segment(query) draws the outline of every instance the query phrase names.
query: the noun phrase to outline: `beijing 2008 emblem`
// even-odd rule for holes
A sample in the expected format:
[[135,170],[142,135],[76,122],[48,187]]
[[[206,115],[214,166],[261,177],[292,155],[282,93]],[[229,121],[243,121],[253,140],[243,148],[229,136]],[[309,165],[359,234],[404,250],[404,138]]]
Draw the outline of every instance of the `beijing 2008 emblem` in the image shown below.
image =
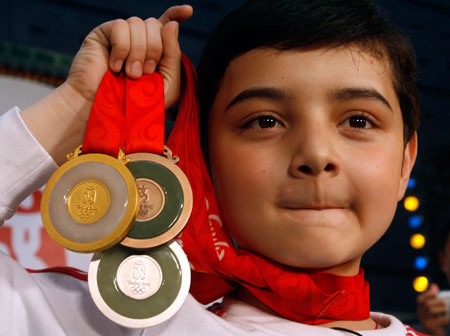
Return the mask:
[[117,271],[116,280],[119,288],[124,294],[133,299],[140,300],[146,299],[156,293],[160,287],[162,282],[162,270],[158,263],[152,258],[146,255],[132,255],[122,261]]
[[94,223],[104,216],[110,205],[110,196],[108,188],[104,184],[99,181],[93,180],[86,180],[77,184],[70,192],[67,198],[67,208],[70,215],[76,222],[84,224],[90,224]]
[[163,189],[154,181],[150,179],[146,178],[137,178],[136,181],[138,187],[140,199],[140,206],[138,214],[136,220],[141,222],[150,220],[158,216],[161,212],[165,204],[165,195]]

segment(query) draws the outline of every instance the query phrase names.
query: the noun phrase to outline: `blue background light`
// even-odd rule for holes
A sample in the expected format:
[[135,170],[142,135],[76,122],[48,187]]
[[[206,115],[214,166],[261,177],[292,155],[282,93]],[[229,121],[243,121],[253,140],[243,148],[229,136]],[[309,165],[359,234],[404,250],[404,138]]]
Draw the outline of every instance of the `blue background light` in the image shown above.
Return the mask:
[[414,178],[410,178],[408,182],[408,189],[412,189],[416,186],[416,182]]
[[414,267],[418,270],[423,270],[427,267],[428,263],[428,259],[427,258],[422,256],[417,256],[414,262]]
[[420,216],[413,216],[409,218],[408,224],[410,228],[415,229],[419,228],[423,222],[423,218]]

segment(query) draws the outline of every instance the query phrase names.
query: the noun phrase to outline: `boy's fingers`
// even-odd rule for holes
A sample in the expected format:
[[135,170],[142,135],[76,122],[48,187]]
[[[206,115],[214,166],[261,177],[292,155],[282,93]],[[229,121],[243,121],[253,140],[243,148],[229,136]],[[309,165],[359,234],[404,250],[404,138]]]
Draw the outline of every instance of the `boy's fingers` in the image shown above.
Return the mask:
[[153,18],[148,18],[150,19],[145,20],[146,28],[147,44],[147,48],[144,66],[144,73],[149,74],[153,73],[161,57],[163,49],[163,45],[161,37],[161,30],[162,26],[161,22],[157,19]]
[[109,66],[112,71],[117,72],[121,71],[122,66],[124,61],[127,57],[129,53],[130,49],[130,35],[128,23],[125,20],[119,19],[108,23],[102,28],[103,32],[110,42],[111,46],[111,52],[109,62]]
[[177,22],[172,21],[162,27],[161,32],[161,36],[164,47],[163,51],[163,55],[160,63],[164,63],[164,66],[171,68],[178,64],[181,56],[180,46],[178,40],[178,32],[179,26]]
[[146,55],[147,46],[146,25],[142,19],[136,17],[132,17],[127,20],[129,26],[130,38],[130,51],[126,63],[125,71],[127,75],[133,78],[138,78],[142,75],[143,71],[143,66]]
[[177,22],[172,21],[163,26],[161,32],[161,36],[164,48],[162,57],[159,66],[159,72],[163,75],[165,88],[166,110],[178,100],[180,85],[180,66],[181,52],[178,40],[178,32],[179,26]]
[[188,19],[192,16],[193,12],[193,8],[189,5],[182,5],[180,6],[174,6],[169,8],[161,15],[159,19],[163,25],[171,21],[176,21],[179,23],[181,23]]

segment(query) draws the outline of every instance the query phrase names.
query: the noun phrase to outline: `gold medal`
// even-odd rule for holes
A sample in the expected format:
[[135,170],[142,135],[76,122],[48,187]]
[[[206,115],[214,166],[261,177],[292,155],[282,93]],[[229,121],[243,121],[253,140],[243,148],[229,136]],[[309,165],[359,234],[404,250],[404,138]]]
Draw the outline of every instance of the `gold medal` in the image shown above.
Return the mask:
[[121,153],[119,159],[103,154],[89,154],[79,155],[82,151],[78,149],[72,154],[68,155],[68,161],[57,170],[49,180],[43,193],[41,208],[41,214],[44,226],[49,234],[56,242],[64,247],[77,252],[95,252],[104,250],[114,245],[123,239],[131,227],[139,209],[139,198],[137,186],[134,178],[125,165],[130,160]]

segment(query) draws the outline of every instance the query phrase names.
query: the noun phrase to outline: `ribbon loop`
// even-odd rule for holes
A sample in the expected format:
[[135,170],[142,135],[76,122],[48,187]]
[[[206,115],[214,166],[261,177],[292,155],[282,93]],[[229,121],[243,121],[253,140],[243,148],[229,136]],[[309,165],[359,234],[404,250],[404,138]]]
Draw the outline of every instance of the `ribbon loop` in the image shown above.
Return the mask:
[[164,95],[163,78],[158,72],[151,75],[144,75],[138,80],[132,80],[127,78],[125,83],[126,89],[125,105],[126,113],[125,142],[125,152],[128,154],[140,152],[163,154],[164,146]]
[[101,153],[117,157],[120,148],[124,149],[126,154],[144,152],[163,154],[164,144],[164,94],[163,79],[161,75],[157,73],[142,76],[139,80],[126,79],[122,73],[116,75],[108,70],[105,74],[98,89],[93,105],[86,130],[82,148],[83,153]]

